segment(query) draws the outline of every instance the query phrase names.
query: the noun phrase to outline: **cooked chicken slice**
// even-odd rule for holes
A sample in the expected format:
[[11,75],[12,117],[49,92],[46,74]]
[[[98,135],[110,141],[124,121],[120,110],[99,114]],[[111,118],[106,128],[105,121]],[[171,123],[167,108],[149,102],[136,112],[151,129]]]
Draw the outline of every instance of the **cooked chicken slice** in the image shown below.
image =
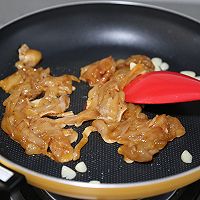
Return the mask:
[[132,63],[139,64],[143,65],[144,69],[148,72],[154,71],[154,69],[155,67],[150,58],[144,55],[133,55],[124,60],[122,59],[120,59],[116,61],[117,65],[116,67],[117,69],[125,67],[130,67],[131,62]]
[[108,80],[109,80],[111,76],[112,76],[115,71],[116,64],[112,57],[110,57],[112,56],[108,57],[93,63],[86,66],[82,68],[81,69],[81,73],[80,80],[82,80],[88,82],[90,86],[94,86],[97,83],[104,83]]
[[[130,81],[141,74],[150,72],[154,70],[154,66],[148,57],[140,55],[131,56],[125,60],[114,61],[112,57],[108,57],[84,67],[81,70],[81,80],[88,82],[93,88],[89,91],[86,109],[76,115],[70,111],[66,111],[69,106],[70,100],[69,96],[75,89],[72,85],[72,81],[79,81],[75,76],[69,75],[64,75],[57,77],[51,76],[49,68],[45,69],[41,68],[35,69],[34,66],[38,64],[42,56],[39,51],[31,49],[25,44],[19,50],[19,60],[16,64],[18,71],[12,75],[0,81],[0,87],[11,95],[2,103],[6,108],[1,127],[7,134],[22,145],[28,155],[37,154],[43,154],[59,162],[66,162],[79,159],[81,150],[88,141],[88,138],[91,132],[98,131],[105,142],[110,143],[116,142],[122,145],[118,148],[118,153],[123,155],[126,162],[130,163],[135,161],[140,162],[147,162],[152,160],[153,156],[166,146],[166,144],[174,139],[183,135],[186,131],[178,119],[164,114],[155,116],[153,119],[149,119],[142,111],[141,106],[127,103],[125,101],[123,89]],[[72,129],[64,127],[73,125],[80,126],[83,122],[93,120],[92,126],[87,127],[82,134],[82,138],[78,144],[73,148],[72,143],[76,141],[79,134]],[[131,63],[134,63],[134,67],[129,68]]]
[[142,110],[139,105],[128,104],[127,110],[125,112],[121,121],[117,124],[111,125],[99,120],[95,120],[92,124],[97,130],[101,135],[104,140],[108,143],[116,142],[123,145],[118,148],[118,153],[123,155],[126,162],[131,162],[135,161],[142,162],[147,162],[152,160],[154,154],[158,153],[162,149],[165,147],[168,142],[173,140],[174,138],[179,137],[185,134],[185,130],[178,119],[170,116],[162,115],[154,117],[151,121],[145,114],[141,112]]
[[42,58],[42,53],[39,51],[34,49],[30,49],[26,44],[24,44],[19,48],[18,53],[19,51],[19,60],[20,61],[16,62],[15,66],[19,69],[21,69],[27,67],[34,67],[39,63]]
[[[74,148],[70,145],[77,140],[78,136],[77,132],[76,132],[71,129],[66,129],[64,124],[61,123],[55,119],[47,118],[54,116],[63,114],[69,106],[70,101],[69,94],[71,94],[74,89],[72,85],[72,81],[79,81],[75,76],[69,75],[65,75],[58,77],[51,76],[49,68],[45,69],[41,68],[36,69],[32,68],[40,61],[40,53],[36,50],[32,50],[27,45],[23,45],[19,50],[19,59],[22,65],[17,65],[18,71],[3,80],[0,81],[0,87],[11,95],[5,100],[3,104],[6,108],[1,126],[4,131],[8,134],[24,148],[27,154],[44,154],[59,162],[67,162],[73,159]],[[68,116],[69,118],[69,111]]]

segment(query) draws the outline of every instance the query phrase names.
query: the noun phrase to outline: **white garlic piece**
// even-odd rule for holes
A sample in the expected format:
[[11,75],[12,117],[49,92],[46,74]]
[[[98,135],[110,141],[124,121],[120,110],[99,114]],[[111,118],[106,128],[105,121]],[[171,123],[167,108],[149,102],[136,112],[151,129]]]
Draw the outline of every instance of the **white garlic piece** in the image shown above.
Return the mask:
[[85,173],[87,171],[87,167],[84,162],[79,162],[75,167],[76,171],[83,173]]
[[61,176],[62,178],[66,178],[66,179],[70,180],[74,178],[75,178],[76,174],[76,172],[70,168],[66,166],[62,166],[61,172]]
[[162,59],[157,57],[152,58],[151,60],[155,67],[160,67],[160,66],[162,63]]
[[130,70],[132,70],[137,64],[133,62],[131,62],[130,65]]
[[160,66],[161,70],[164,71],[168,70],[169,68],[169,64],[165,62],[163,62]]
[[96,180],[92,180],[88,183],[95,184],[100,184],[100,181]]
[[185,149],[181,155],[181,160],[185,163],[192,163],[192,155],[186,150]]
[[195,77],[196,75],[196,73],[192,71],[181,71],[180,73],[191,77]]

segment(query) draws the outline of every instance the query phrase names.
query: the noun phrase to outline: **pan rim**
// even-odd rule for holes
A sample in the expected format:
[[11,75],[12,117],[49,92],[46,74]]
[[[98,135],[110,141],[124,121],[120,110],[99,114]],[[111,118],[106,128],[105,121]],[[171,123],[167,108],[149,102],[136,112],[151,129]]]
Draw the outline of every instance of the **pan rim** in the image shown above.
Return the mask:
[[84,4],[88,5],[93,4],[107,4],[120,5],[135,6],[148,8],[162,11],[180,16],[185,18],[186,19],[192,20],[192,21],[197,23],[200,24],[200,20],[186,14],[167,8],[162,7],[155,5],[144,3],[136,2],[132,2],[128,0],[123,1],[123,0],[82,0],[74,0],[76,1],[69,0],[68,2],[59,4],[60,5],[47,6],[47,7],[35,10],[36,11],[29,12],[18,17],[14,19],[9,21],[0,27],[0,31],[10,25],[20,20],[23,20],[24,18],[32,16],[39,13],[56,9],[64,7],[73,6],[84,5]]
[[[156,184],[168,181],[173,181],[179,178],[190,175],[196,173],[200,170],[200,166],[196,167],[185,172],[183,172],[173,175],[165,177],[152,180],[135,182],[131,183],[109,183],[93,184],[86,182],[67,180],[66,180],[37,172],[34,171],[21,166],[0,155],[0,162],[4,164],[5,164],[5,166],[9,165],[11,169],[18,169],[21,171],[27,172],[28,174],[48,180],[54,181],[61,184],[66,184],[74,186],[84,187],[97,188],[125,188],[143,186],[154,184]],[[119,1],[115,0],[113,1],[106,0],[100,1],[90,0],[84,1],[86,0],[82,1],[76,1],[64,3],[57,5],[51,6],[44,8],[28,13],[8,22],[2,26],[0,27],[0,31],[10,25],[14,24],[14,23],[24,19],[25,18],[30,17],[36,14],[38,14],[42,12],[49,11],[60,8],[65,7],[72,6],[96,4],[101,4],[122,5],[135,6],[153,9],[166,12],[169,13],[180,16],[186,19],[188,19],[200,25],[200,21],[192,17],[182,13],[166,8],[159,7],[159,6],[142,3],[137,2],[123,1]],[[196,178],[196,180],[198,179],[200,178]]]
[[187,176],[199,171],[200,170],[200,166],[192,169],[185,172],[179,173],[178,174],[152,180],[135,182],[131,183],[101,183],[101,184],[85,182],[81,181],[66,180],[66,179],[59,178],[48,175],[43,174],[26,168],[7,159],[0,155],[0,161],[13,167],[10,169],[18,169],[21,171],[23,171],[28,174],[48,180],[63,184],[68,184],[74,186],[85,187],[104,188],[118,188],[137,187],[147,185],[157,184],[160,183],[168,181],[172,181],[182,177]]

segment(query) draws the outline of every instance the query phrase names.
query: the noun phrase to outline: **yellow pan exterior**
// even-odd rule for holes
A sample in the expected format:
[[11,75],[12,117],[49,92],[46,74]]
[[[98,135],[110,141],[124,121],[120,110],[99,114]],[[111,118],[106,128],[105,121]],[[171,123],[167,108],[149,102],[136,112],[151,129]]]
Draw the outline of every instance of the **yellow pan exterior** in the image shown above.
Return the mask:
[[137,183],[117,184],[93,184],[82,182],[70,181],[52,177],[51,176],[43,175],[39,173],[29,170],[14,163],[0,156],[0,162],[9,168],[22,174],[26,177],[28,183],[32,185],[49,191],[55,193],[65,196],[67,196],[84,199],[135,199],[148,197],[157,195],[171,191],[180,188],[197,180],[200,179],[200,167],[194,169],[187,172],[183,173],[173,176],[152,181],[141,182]]

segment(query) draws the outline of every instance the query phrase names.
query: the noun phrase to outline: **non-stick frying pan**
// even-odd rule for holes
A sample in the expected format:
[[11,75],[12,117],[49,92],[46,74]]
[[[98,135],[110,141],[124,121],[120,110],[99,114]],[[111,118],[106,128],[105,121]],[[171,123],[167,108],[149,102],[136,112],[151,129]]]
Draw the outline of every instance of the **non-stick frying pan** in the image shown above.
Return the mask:
[[[170,63],[170,71],[193,70],[200,76],[200,23],[174,13],[142,5],[134,5],[130,3],[110,3],[84,3],[64,6],[50,9],[27,16],[4,27],[0,31],[0,79],[4,78],[15,71],[14,64],[17,59],[17,50],[20,44],[26,43],[33,48],[41,50],[44,58],[41,64],[44,67],[50,66],[54,75],[69,73],[79,76],[80,67],[99,59],[111,55],[115,58],[124,58],[132,54],[144,54],[150,57],[157,56]],[[79,198],[120,199],[126,199],[141,198],[167,192],[188,184],[200,178],[200,102],[195,102],[165,105],[146,105],[143,111],[152,117],[156,114],[166,113],[178,117],[186,129],[186,135],[170,143],[158,154],[154,158],[152,162],[127,164],[117,152],[118,144],[105,144],[98,133],[91,134],[88,144],[83,148],[80,160],[62,164],[51,160],[47,157],[42,155],[28,156],[19,144],[10,139],[8,135],[0,130],[0,160],[2,164],[24,175],[28,183],[55,193]],[[84,108],[89,87],[85,84],[76,84],[77,89],[71,97],[71,108],[76,114]],[[79,161],[84,161],[89,169],[85,174],[78,173],[74,181],[69,181],[61,178],[60,172],[63,164],[73,168]],[[193,162],[188,164],[181,162],[181,153],[187,149],[193,156]],[[2,103],[7,96],[2,90],[0,96],[1,103],[0,112],[2,117],[4,110]],[[88,184],[89,180],[99,180],[102,184]],[[80,134],[80,140],[84,126],[76,129]]]

